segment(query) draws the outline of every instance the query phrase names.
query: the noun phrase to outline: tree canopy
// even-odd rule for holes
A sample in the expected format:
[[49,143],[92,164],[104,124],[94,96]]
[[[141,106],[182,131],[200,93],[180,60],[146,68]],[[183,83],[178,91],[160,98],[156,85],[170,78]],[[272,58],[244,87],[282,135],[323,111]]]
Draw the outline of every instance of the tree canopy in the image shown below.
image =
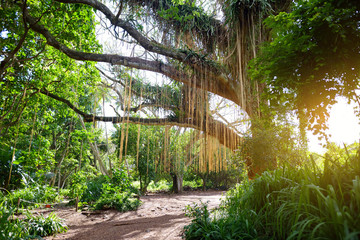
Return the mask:
[[253,62],[252,76],[255,80],[266,82],[270,96],[274,104],[283,103],[280,96],[285,93],[292,99],[295,109],[305,112],[306,119],[309,123],[309,128],[317,132],[326,128],[326,120],[328,116],[328,107],[334,104],[337,96],[344,96],[351,100],[359,101],[356,91],[359,85],[360,35],[359,25],[360,21],[360,1],[348,1],[300,0],[294,2],[290,12],[282,12],[277,15],[273,15],[266,19],[265,24],[272,32],[270,41],[264,44],[258,56]]

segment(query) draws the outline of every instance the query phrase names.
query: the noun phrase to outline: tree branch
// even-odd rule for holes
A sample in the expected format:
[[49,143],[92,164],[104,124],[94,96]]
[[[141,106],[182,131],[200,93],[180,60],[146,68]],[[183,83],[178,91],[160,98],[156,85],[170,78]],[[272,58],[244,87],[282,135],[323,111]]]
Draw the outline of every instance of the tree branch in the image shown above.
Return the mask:
[[[96,0],[56,0],[57,2],[68,3],[72,4],[77,3],[84,4],[90,6],[99,11],[103,13],[113,26],[119,27],[125,30],[131,36],[145,49],[151,52],[157,53],[180,61],[185,62],[191,65],[197,69],[201,68],[206,67],[215,73],[221,73],[222,71],[216,67],[203,62],[203,61],[190,53],[190,51],[170,48],[153,40],[151,41],[146,37],[142,35],[139,31],[128,22],[118,18],[120,14],[114,15],[112,12],[107,6],[100,2]],[[197,63],[202,62],[202,67]]]
[[173,126],[184,127],[196,129],[204,132],[209,135],[217,138],[220,143],[233,150],[237,149],[238,145],[241,143],[242,139],[234,130],[229,128],[223,123],[214,119],[210,116],[200,120],[196,119],[192,119],[184,118],[181,119],[177,118],[146,118],[132,117],[110,116],[112,117],[104,116],[99,116],[88,114],[84,112],[79,109],[73,104],[68,100],[51,93],[45,89],[41,89],[40,92],[45,95],[64,103],[73,110],[77,113],[82,116],[85,122],[90,122],[97,121],[117,123],[131,123],[145,125],[150,125]]
[[199,59],[195,54],[190,53],[184,53],[184,51],[165,47],[161,44],[150,41],[139,32],[129,23],[120,19],[116,19],[116,16],[103,4],[95,0],[57,0],[58,2],[69,3],[80,3],[88,5],[104,13],[107,18],[115,25],[121,27],[125,30],[133,37],[147,50],[156,53],[178,60],[187,64],[200,74],[207,77],[207,84],[204,84],[199,81],[192,81],[191,76],[180,71],[168,64],[158,61],[151,61],[136,57],[129,57],[113,54],[101,54],[82,52],[71,49],[61,43],[52,35],[48,29],[41,25],[29,14],[28,10],[24,9],[24,17],[30,25],[31,29],[45,37],[49,45],[59,50],[72,59],[86,61],[105,62],[114,65],[120,65],[137,69],[150,71],[162,74],[176,81],[181,82],[187,85],[209,91],[233,101],[239,104],[239,98],[236,89],[236,82],[231,81],[225,76],[221,75],[221,69],[217,69],[212,65],[207,65],[203,59]]
[[44,88],[43,87],[40,91],[40,93],[41,93],[58,101],[65,103],[66,105],[77,113],[84,117],[84,119],[94,118],[93,117],[93,115],[89,114],[86,113],[77,108],[77,107],[68,100],[54,94],[50,92]]
[[166,105],[159,103],[149,103],[143,102],[145,103],[141,103],[140,105],[129,109],[129,111],[136,112],[143,109],[143,108],[152,107],[160,107],[167,110],[174,110],[178,109],[178,107],[170,105]]

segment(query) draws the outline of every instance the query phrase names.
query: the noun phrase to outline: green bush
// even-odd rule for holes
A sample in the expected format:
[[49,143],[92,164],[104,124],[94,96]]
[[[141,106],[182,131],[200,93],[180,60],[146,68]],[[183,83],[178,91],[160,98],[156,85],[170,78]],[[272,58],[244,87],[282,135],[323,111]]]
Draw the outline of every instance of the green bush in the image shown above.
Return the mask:
[[107,178],[104,177],[106,176],[101,175],[87,182],[86,187],[87,185],[87,187],[81,197],[81,201],[91,203],[89,202],[94,202],[99,199],[103,191],[102,187],[103,185],[104,184],[108,182]]
[[80,199],[81,202],[89,204],[91,209],[108,209],[112,208],[122,212],[136,209],[140,206],[141,202],[137,197],[138,190],[131,185],[131,179],[127,175],[125,169],[121,169],[119,170],[114,170],[112,173],[112,178],[105,176],[99,176],[95,178],[88,182],[84,191]]
[[137,199],[134,193],[128,192],[114,192],[110,191],[112,192],[107,192],[101,195],[100,199],[97,200],[94,205],[94,209],[100,210],[103,209],[115,209],[121,212],[135,210],[139,207],[141,203],[139,199]]
[[183,181],[183,185],[184,189],[187,187],[193,189],[203,188],[201,187],[203,186],[202,179],[197,179],[199,180],[195,180],[189,181],[185,180]]
[[162,180],[156,182],[152,181],[149,184],[147,188],[148,191],[153,192],[163,191],[167,191],[169,192],[172,188],[172,183],[171,183],[166,180],[162,179]]

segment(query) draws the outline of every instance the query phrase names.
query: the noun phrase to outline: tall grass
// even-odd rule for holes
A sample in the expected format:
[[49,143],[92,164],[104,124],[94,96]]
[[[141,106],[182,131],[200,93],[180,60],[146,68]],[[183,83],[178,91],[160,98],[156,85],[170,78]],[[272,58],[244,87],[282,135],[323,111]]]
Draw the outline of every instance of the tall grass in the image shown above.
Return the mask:
[[[316,164],[314,159],[310,157],[304,165],[297,168],[283,167],[271,172],[265,172],[259,177],[250,182],[246,181],[229,192],[221,207],[222,213],[207,221],[213,226],[206,228],[211,229],[213,236],[217,236],[220,228],[225,222],[229,225],[225,234],[211,239],[360,239],[360,160],[359,151],[355,152],[346,151],[346,154],[335,159],[333,154],[327,154],[322,164]],[[196,238],[192,238],[193,232],[200,232],[201,226],[194,221],[189,228],[184,231],[187,239],[207,239],[205,234]],[[230,237],[235,235],[230,231],[239,231],[240,228],[243,232],[234,238]],[[239,226],[250,226],[245,228]]]

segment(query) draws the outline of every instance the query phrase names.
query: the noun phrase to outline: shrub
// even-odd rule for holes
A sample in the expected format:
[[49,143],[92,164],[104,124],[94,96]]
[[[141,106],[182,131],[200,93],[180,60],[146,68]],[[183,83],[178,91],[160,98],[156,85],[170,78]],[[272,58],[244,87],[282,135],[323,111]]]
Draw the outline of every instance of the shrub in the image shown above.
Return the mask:
[[169,182],[163,179],[161,180],[156,182],[152,181],[149,184],[147,188],[148,191],[153,192],[163,191],[167,191],[169,192],[172,188],[172,183]]
[[123,192],[109,193],[109,192],[101,195],[100,199],[96,201],[97,202],[93,205],[94,209],[100,210],[101,209],[115,209],[121,212],[129,211],[132,210],[136,210],[140,205],[140,200],[136,198],[135,194],[134,194],[130,192]]
[[87,182],[86,186],[87,186],[81,197],[81,201],[91,203],[89,202],[94,202],[100,198],[103,191],[103,187],[102,189],[103,184],[107,183],[109,181],[104,177],[106,176],[101,175]]
[[87,183],[85,190],[80,198],[82,202],[90,204],[92,209],[108,209],[112,208],[122,212],[136,209],[140,206],[141,202],[136,196],[138,190],[131,185],[131,179],[127,175],[124,169],[114,170],[112,174],[112,178],[105,176],[100,176],[95,178]]

